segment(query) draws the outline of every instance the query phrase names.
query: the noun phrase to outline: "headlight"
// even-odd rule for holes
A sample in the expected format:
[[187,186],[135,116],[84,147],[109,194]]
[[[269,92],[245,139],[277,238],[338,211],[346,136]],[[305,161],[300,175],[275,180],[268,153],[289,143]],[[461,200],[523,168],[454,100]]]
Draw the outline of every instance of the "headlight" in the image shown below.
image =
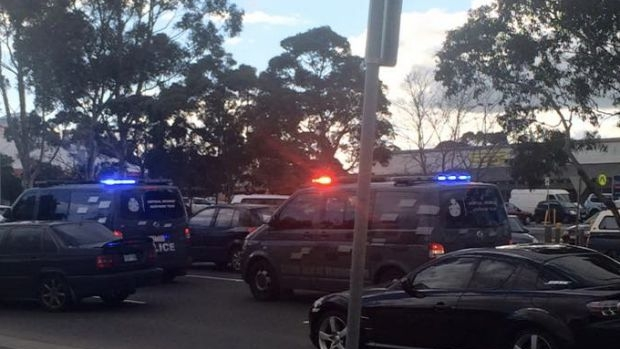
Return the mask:
[[574,215],[578,214],[577,213],[575,210],[571,210],[570,209],[569,214]]

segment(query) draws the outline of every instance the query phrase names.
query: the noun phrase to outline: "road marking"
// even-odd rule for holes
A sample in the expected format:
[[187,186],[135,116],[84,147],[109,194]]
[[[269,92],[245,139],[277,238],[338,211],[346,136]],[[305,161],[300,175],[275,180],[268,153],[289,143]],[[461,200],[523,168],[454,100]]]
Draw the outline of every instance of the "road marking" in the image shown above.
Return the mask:
[[0,335],[0,341],[2,348],[21,349],[79,349],[76,347],[71,347],[62,345],[58,345],[39,341],[25,339],[2,335]]
[[147,304],[147,302],[135,300],[134,300],[127,299],[123,301],[126,303],[137,304],[143,305]]
[[212,276],[200,275],[187,274],[186,277],[215,280],[223,281],[242,282],[244,281],[242,279],[232,278],[216,277]]

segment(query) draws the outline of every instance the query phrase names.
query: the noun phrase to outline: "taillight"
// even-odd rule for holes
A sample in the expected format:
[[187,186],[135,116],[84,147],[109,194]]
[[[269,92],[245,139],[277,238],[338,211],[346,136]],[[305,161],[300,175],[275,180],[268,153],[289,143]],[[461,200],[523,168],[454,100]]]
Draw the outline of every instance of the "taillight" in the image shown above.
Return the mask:
[[257,230],[257,227],[249,227],[247,230],[248,234],[252,234],[253,232]]
[[114,267],[115,262],[113,256],[105,255],[101,255],[96,257],[96,265],[97,269],[106,269]]
[[189,227],[186,227],[184,230],[184,235],[187,240],[189,240],[191,237],[191,232]]
[[122,232],[118,230],[114,230],[113,233],[114,236],[121,239],[123,238],[123,234]]
[[586,305],[588,309],[593,315],[598,316],[607,317],[616,316],[620,314],[620,300],[606,300],[604,301],[599,301],[591,302]]
[[438,243],[434,243],[434,242],[429,244],[429,258],[435,258],[444,254],[445,254],[445,250],[443,245]]
[[154,248],[151,246],[152,247],[148,249],[147,254],[147,262],[151,264],[153,264],[155,263],[157,254]]

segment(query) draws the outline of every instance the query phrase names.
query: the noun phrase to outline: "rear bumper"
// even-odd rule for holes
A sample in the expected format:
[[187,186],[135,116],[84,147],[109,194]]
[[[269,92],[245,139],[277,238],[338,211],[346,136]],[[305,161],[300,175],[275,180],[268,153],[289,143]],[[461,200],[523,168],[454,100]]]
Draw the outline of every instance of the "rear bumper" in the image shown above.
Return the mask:
[[97,296],[118,290],[124,290],[132,292],[137,288],[156,284],[160,282],[163,272],[161,268],[151,268],[147,269],[107,274],[93,275],[69,276],[67,278],[75,293],[79,297]]
[[620,319],[616,320],[613,320],[595,323],[588,326],[578,335],[576,348],[581,349],[588,349],[592,348],[603,349],[617,349],[620,344]]

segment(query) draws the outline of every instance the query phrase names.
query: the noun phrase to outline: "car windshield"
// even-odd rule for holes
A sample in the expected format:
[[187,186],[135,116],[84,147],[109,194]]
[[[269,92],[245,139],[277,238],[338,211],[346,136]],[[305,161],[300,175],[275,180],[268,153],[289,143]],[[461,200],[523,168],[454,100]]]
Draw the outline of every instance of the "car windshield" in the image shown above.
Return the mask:
[[598,253],[590,253],[592,254],[570,255],[553,259],[547,264],[560,270],[570,276],[577,279],[581,280],[584,286],[600,286],[620,282],[620,262]]
[[563,207],[570,208],[577,208],[577,205],[575,203],[567,201],[560,201],[560,203]]
[[103,245],[104,243],[118,239],[111,230],[100,224],[92,222],[84,222],[80,223],[71,223],[55,225],[52,228],[56,234],[63,242],[68,247],[78,247],[88,245],[99,244]]
[[523,230],[522,226],[518,218],[516,217],[508,217],[509,227],[510,225],[510,230],[513,232],[522,232]]

